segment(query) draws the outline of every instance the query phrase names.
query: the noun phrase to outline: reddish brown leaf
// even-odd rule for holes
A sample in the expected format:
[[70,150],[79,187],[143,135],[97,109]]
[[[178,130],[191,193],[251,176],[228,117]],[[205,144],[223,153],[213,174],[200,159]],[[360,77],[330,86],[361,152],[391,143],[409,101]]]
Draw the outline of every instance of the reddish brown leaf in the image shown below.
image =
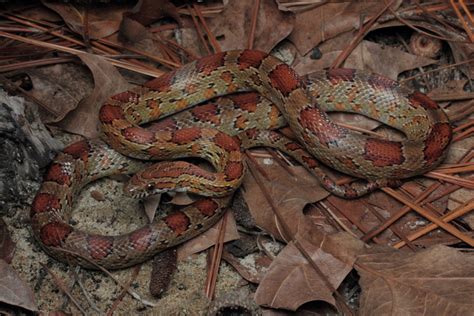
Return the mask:
[[5,222],[0,217],[0,259],[4,259],[7,263],[11,263],[15,250],[16,245],[15,244],[11,238],[10,233],[7,226]]
[[98,115],[99,109],[108,97],[127,90],[131,87],[122,77],[115,67],[98,55],[84,53],[77,56],[88,66],[92,73],[94,78],[95,87],[92,93],[80,101],[77,108],[67,114],[66,116],[58,125],[66,131],[82,135],[89,138],[97,137],[100,133],[100,127]]
[[[438,62],[435,60],[407,53],[398,48],[390,47],[368,41],[362,41],[349,56],[342,67],[348,68],[352,68],[365,70],[381,74],[395,80],[400,73],[404,71],[432,64]],[[324,53],[322,58],[314,61],[309,54],[303,58],[301,58],[295,68],[299,74],[308,74],[329,66],[338,56],[343,51],[340,50]],[[388,59],[392,62],[387,63]]]
[[[125,5],[115,5],[111,3],[106,6],[97,6],[92,8],[88,8],[88,23],[87,23],[89,38],[94,39],[98,39],[106,37],[116,32],[119,28],[120,23],[122,19],[122,14],[130,8]],[[43,4],[60,15],[71,30],[82,36],[84,33],[84,23],[86,6],[82,5],[42,0]]]
[[[333,289],[337,288],[351,270],[357,254],[362,252],[364,246],[362,242],[344,233],[340,233],[332,235],[323,235],[309,225],[305,230],[306,234],[299,234],[298,241],[315,263],[324,276],[317,273],[300,252],[293,242],[289,243],[278,255],[270,266],[269,270],[258,287],[255,297],[257,304],[269,307],[295,310],[303,304],[310,301],[321,300],[334,305]],[[332,289],[327,286],[328,281]]]
[[415,254],[397,251],[384,251],[360,256],[357,260],[355,266],[361,278],[360,282],[362,293],[359,313],[363,315],[471,315],[474,308],[474,257],[468,253],[463,253],[454,249],[443,246],[437,246]]
[[[265,180],[264,183],[279,211],[290,228],[292,236],[297,232],[299,224],[307,220],[303,213],[303,209],[306,204],[316,202],[328,196],[330,194],[322,188],[314,177],[302,167],[289,167],[295,173],[294,177],[274,161],[268,160],[273,163],[269,165],[259,164],[269,176],[269,181]],[[276,217],[274,212],[264,196],[260,188],[251,175],[246,175],[243,185],[245,190],[243,195],[249,207],[251,213],[257,225],[277,238],[283,240],[279,226],[276,221]]]
[[[227,50],[244,48],[248,40],[251,26],[251,19],[254,5],[254,1],[229,1],[222,13],[208,20],[209,26],[211,31],[216,37],[223,51]],[[292,31],[294,18],[292,14],[279,11],[276,4],[273,0],[262,0],[259,7],[255,37],[254,48],[263,51],[268,52],[287,36]]]
[[[186,258],[195,253],[197,253],[215,245],[217,240],[222,219],[214,225],[205,232],[178,247],[178,260],[182,260]],[[238,239],[239,237],[235,220],[231,212],[227,212],[225,216],[228,216],[226,226],[224,237],[224,243],[232,240]]]
[[31,311],[36,311],[38,310],[36,305],[34,293],[26,283],[22,280],[11,266],[7,264],[4,260],[0,259],[0,302],[9,304],[15,306],[21,307],[27,309]]
[[[377,12],[381,10],[386,4],[380,1],[351,1],[347,2],[340,2],[336,3],[332,2],[326,3],[309,10],[299,12],[296,16],[294,29],[289,38],[296,46],[301,54],[305,55],[314,47],[320,43],[336,36],[341,33],[361,27],[361,22],[365,22]],[[397,1],[391,6],[394,10],[400,5],[402,1]]]

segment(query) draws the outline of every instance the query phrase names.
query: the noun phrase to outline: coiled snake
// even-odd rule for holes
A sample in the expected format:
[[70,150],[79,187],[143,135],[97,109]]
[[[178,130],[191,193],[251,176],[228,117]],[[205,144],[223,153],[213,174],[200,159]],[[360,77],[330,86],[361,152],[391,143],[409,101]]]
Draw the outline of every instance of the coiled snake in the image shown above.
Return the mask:
[[[316,73],[311,81],[304,81],[287,65],[276,58],[258,51],[244,50],[220,53],[202,58],[132,90],[110,97],[100,111],[105,140],[85,140],[66,147],[53,161],[32,204],[31,215],[33,233],[46,251],[59,260],[77,263],[89,268],[94,268],[90,261],[107,268],[123,268],[143,261],[160,251],[180,243],[204,231],[217,221],[229,200],[229,194],[239,186],[245,172],[241,149],[257,146],[271,146],[284,151],[300,162],[318,177],[325,188],[341,197],[354,198],[403,178],[415,176],[434,168],[444,157],[453,134],[447,117],[434,101],[419,92],[407,92],[395,82],[382,76],[346,69],[337,69]],[[135,174],[125,189],[136,197],[156,192],[185,191],[207,196],[180,210],[127,234],[116,236],[96,235],[77,230],[67,223],[65,217],[78,193],[84,185],[99,178],[120,173]],[[402,131],[407,138],[403,141],[391,141],[354,133],[333,123],[324,112],[332,110],[355,112],[372,117]],[[342,172],[368,181],[357,181],[347,185],[337,185],[321,171],[318,161]],[[171,161],[182,157],[201,157],[212,163],[217,172],[207,171],[185,161]],[[272,130],[287,124],[303,147]],[[213,98],[240,92],[247,93],[231,95],[215,103],[200,104]],[[166,160],[151,167],[138,159]],[[159,118],[165,118],[147,127],[141,126]]]

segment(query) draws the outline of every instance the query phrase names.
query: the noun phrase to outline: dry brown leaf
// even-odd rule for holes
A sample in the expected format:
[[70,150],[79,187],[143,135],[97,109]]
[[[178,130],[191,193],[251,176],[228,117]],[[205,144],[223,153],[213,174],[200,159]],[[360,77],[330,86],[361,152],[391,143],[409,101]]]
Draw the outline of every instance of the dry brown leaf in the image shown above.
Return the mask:
[[[118,31],[120,23],[122,19],[122,14],[131,8],[126,5],[116,5],[111,3],[106,6],[96,6],[87,9],[88,11],[88,21],[87,25],[89,38],[94,39],[100,39],[108,36]],[[86,6],[77,4],[67,3],[63,3],[55,1],[43,0],[42,3],[47,7],[59,14],[71,30],[82,36],[84,35],[84,22]]]
[[474,307],[474,256],[445,246],[437,246],[414,254],[396,251],[360,255],[355,264],[357,270],[360,276],[360,284],[362,288],[362,294],[360,304],[360,315],[367,315],[472,315]]
[[157,210],[160,204],[161,198],[161,194],[155,194],[147,197],[143,200],[144,210],[147,217],[150,223],[153,222]]
[[[396,80],[399,74],[404,71],[436,63],[436,60],[423,57],[407,53],[397,48],[382,45],[368,41],[362,41],[349,56],[342,67],[360,69],[381,74],[390,78]],[[296,71],[302,75],[310,73],[321,69],[330,66],[342,51],[325,52],[320,60],[312,60],[309,55],[299,59],[298,63],[295,67]]]
[[399,74],[404,71],[436,63],[436,60],[415,55],[407,53],[397,48],[389,47],[368,41],[362,41],[345,61],[344,67],[349,68],[362,69],[381,74],[396,81]]
[[[254,1],[229,1],[222,12],[208,21],[209,26],[211,31],[217,39],[220,46],[223,51],[234,49],[241,49],[247,46],[248,39],[251,28],[251,23]],[[278,43],[289,35],[293,28],[294,14],[281,12],[273,0],[261,0],[258,12],[254,44],[254,49],[268,52]]]
[[[324,280],[314,269],[298,249],[292,241],[280,252],[270,266],[269,270],[258,287],[255,296],[256,303],[267,307],[295,310],[301,305],[310,301],[321,300],[330,304],[335,305],[332,289],[337,288],[351,270],[358,254],[364,250],[364,243],[344,233],[339,233],[332,235],[325,235],[308,225],[304,230],[305,234],[299,234],[297,239],[301,245],[310,256],[324,276]],[[332,288],[328,287],[328,281]]]
[[11,238],[7,225],[1,217],[0,219],[0,259],[2,259],[8,263],[11,263],[15,251],[16,245]]
[[4,260],[0,259],[0,302],[20,307],[27,309],[31,311],[36,311],[38,310],[36,305],[34,293],[26,283],[21,279],[13,268],[8,264]]
[[57,125],[69,132],[82,135],[89,138],[97,137],[100,133],[99,114],[99,109],[109,96],[125,91],[130,88],[130,84],[126,82],[115,67],[101,57],[93,54],[84,53],[78,55],[91,71],[93,75],[95,87],[91,94],[81,100],[75,109],[67,114],[65,118]]
[[167,0],[143,0],[138,2],[131,12],[126,14],[126,16],[144,25],[148,25],[156,21],[161,18],[166,17],[171,17],[181,24],[181,19],[176,6],[171,2]]
[[[192,255],[208,248],[215,245],[218,238],[219,233],[219,229],[221,225],[222,219],[206,231],[195,238],[190,240],[186,243],[182,244],[178,247],[178,260],[183,260]],[[237,230],[237,226],[232,212],[227,211],[224,216],[227,216],[227,219],[224,237],[224,242],[232,241],[239,238],[239,234]]]
[[[306,55],[309,51],[320,43],[334,37],[343,32],[360,28],[362,22],[365,22],[377,12],[381,10],[386,4],[382,1],[349,1],[347,2],[337,2],[339,3],[330,2],[312,9],[298,13],[296,16],[294,29],[289,38],[296,46],[302,55]],[[398,0],[391,6],[395,11],[403,1]]]
[[[303,213],[303,209],[306,204],[316,202],[323,199],[330,194],[321,187],[317,179],[308,172],[302,167],[288,167],[294,172],[295,176],[291,175],[274,160],[268,160],[273,163],[270,165],[259,164],[269,177],[269,181],[260,176],[266,188],[269,192],[280,213],[290,228],[292,237],[297,232],[299,224],[307,220]],[[277,223],[275,214],[265,198],[260,188],[252,176],[248,173],[244,179],[243,185],[245,189],[243,195],[254,220],[257,225],[280,240],[285,240],[281,235],[281,230]]]

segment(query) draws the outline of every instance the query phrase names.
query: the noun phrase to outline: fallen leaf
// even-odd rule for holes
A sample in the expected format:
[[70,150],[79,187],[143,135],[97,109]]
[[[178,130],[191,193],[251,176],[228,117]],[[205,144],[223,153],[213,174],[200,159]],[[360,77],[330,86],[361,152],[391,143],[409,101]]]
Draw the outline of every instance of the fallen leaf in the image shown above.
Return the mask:
[[15,244],[10,236],[10,231],[9,233],[7,223],[4,222],[2,218],[0,218],[0,259],[4,259],[7,263],[11,263],[13,258],[13,254],[15,253]]
[[[432,64],[437,63],[437,60],[427,58],[407,53],[397,48],[386,46],[376,43],[364,40],[356,47],[343,64],[343,68],[353,68],[381,74],[396,81],[399,74],[404,71]],[[295,69],[299,74],[303,75],[320,70],[331,65],[333,61],[337,58],[342,51],[338,51],[328,52],[324,54],[322,59],[316,60],[312,60],[309,55],[299,59]],[[392,62],[387,63],[387,59]]]
[[323,277],[314,269],[296,246],[294,241],[290,242],[278,255],[272,263],[268,271],[256,291],[255,298],[257,304],[269,307],[286,309],[294,311],[303,304],[312,301],[320,300],[335,305],[335,301],[332,290],[337,288],[351,270],[358,254],[364,250],[364,243],[344,233],[339,233],[331,235],[325,235],[307,224],[306,234],[299,234],[297,240],[314,262],[323,275]]
[[89,138],[97,137],[100,133],[99,112],[100,108],[107,98],[115,94],[128,90],[130,86],[123,78],[114,66],[100,56],[86,53],[83,53],[78,55],[91,71],[93,75],[95,86],[92,93],[80,101],[76,108],[67,114],[65,118],[57,124],[58,126],[69,132],[82,135]]
[[436,63],[436,60],[407,53],[397,48],[382,45],[368,41],[362,41],[345,61],[344,67],[349,68],[362,69],[381,74],[396,81],[399,74],[404,71]]
[[[178,260],[183,260],[192,255],[215,245],[218,238],[219,233],[219,229],[221,225],[222,219],[221,219],[205,232],[183,244],[178,247]],[[224,216],[227,216],[227,220],[226,225],[224,236],[224,242],[226,242],[240,238],[239,235],[234,217],[233,218],[232,212],[227,211]]]
[[95,6],[92,8],[82,5],[43,0],[42,3],[47,7],[59,14],[71,30],[82,36],[84,35],[84,30],[85,10],[88,9],[88,21],[87,25],[89,38],[94,39],[100,39],[108,36],[118,31],[120,23],[122,19],[122,14],[131,8],[127,5],[116,5],[111,3],[106,6]]
[[150,223],[153,222],[157,210],[160,204],[161,198],[161,194],[155,194],[147,197],[143,200],[144,208],[145,213]]
[[[209,28],[216,38],[223,51],[234,49],[241,49],[246,46],[251,29],[251,23],[254,1],[229,1],[222,12],[208,21]],[[268,52],[278,43],[289,35],[293,28],[294,19],[294,15],[290,13],[281,12],[273,0],[261,0],[258,12],[254,44],[253,48],[262,51]]]
[[[291,175],[276,162],[272,160],[267,160],[272,163],[270,165],[260,164],[261,168],[269,175],[268,181],[261,176],[261,177],[266,188],[269,192],[280,213],[290,228],[292,237],[297,232],[299,223],[306,220],[302,210],[306,204],[316,202],[323,199],[330,194],[322,188],[316,178],[302,167],[288,167],[294,172],[295,176]],[[243,194],[245,200],[256,224],[267,232],[280,240],[284,240],[274,212],[264,196],[259,186],[249,172],[244,179],[243,186],[245,190]]]
[[354,265],[360,276],[360,283],[362,290],[359,314],[364,315],[471,315],[474,309],[474,256],[445,246],[436,246],[427,250],[414,253],[409,253],[398,251],[394,251],[361,255]]
[[161,18],[166,17],[170,17],[176,20],[176,22],[181,23],[181,19],[176,6],[171,2],[167,0],[142,0],[137,3],[133,9],[128,13],[124,15],[136,21],[145,26],[150,24],[156,21]]
[[0,220],[0,259],[2,259],[8,263],[11,263],[15,250],[16,245],[15,244],[11,238],[7,225],[1,217]]
[[38,311],[35,300],[34,294],[30,287],[21,279],[13,268],[8,264],[4,260],[0,259],[0,302],[8,304],[15,306],[24,308],[31,311]]
[[[293,31],[288,38],[294,43],[302,55],[306,55],[310,50],[318,45],[322,42],[332,38],[341,33],[360,28],[362,23],[364,23],[385,6],[386,4],[380,1],[350,1],[346,2],[330,2],[306,11],[297,13]],[[395,10],[399,7],[402,1],[398,0],[391,7]]]

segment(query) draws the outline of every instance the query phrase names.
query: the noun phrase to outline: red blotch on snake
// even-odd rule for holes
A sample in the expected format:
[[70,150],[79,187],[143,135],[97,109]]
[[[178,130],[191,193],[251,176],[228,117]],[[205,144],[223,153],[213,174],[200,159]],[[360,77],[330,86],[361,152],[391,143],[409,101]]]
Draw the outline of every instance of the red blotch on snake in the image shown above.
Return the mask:
[[286,64],[280,64],[273,70],[268,74],[268,78],[269,78],[272,86],[277,90],[281,92],[284,96],[288,96],[291,92],[298,88],[300,83],[299,78],[295,71]]
[[61,164],[57,163],[53,163],[50,167],[45,177],[45,181],[50,181],[55,182],[61,185],[65,185],[69,186],[71,183],[70,174],[66,172]]
[[109,236],[91,235],[87,239],[87,246],[89,251],[92,258],[100,260],[108,256],[112,251],[113,247],[113,243],[114,237]]
[[35,196],[35,197],[32,203],[30,215],[31,217],[35,215],[37,213],[47,212],[51,210],[59,210],[61,206],[60,201],[60,199],[55,195],[47,193],[40,193]]
[[172,71],[163,75],[144,84],[144,86],[152,90],[158,91],[161,92],[169,91],[172,84],[173,84],[176,71]]
[[201,129],[198,127],[193,127],[189,128],[181,129],[173,133],[173,136],[172,141],[180,145],[189,143],[190,142],[197,139],[201,136]]
[[202,73],[205,75],[209,75],[213,73],[217,68],[224,66],[226,53],[218,53],[213,55],[204,57],[196,61],[196,72],[198,73]]
[[99,114],[99,118],[101,122],[106,123],[111,123],[115,120],[120,120],[124,119],[123,111],[121,107],[108,104],[106,104],[101,107]]
[[129,127],[123,130],[122,129],[122,134],[127,140],[141,144],[149,144],[154,142],[155,140],[155,134],[152,132],[146,129],[139,127]]
[[90,146],[88,142],[86,141],[80,141],[70,145],[63,150],[63,152],[72,156],[72,157],[76,159],[80,159],[85,162],[87,162],[88,155],[90,150]]
[[243,167],[242,163],[236,162],[228,162],[228,163],[225,168],[224,175],[225,173],[225,179],[228,181],[232,181],[236,179],[239,179],[243,174]]
[[42,243],[47,246],[56,247],[60,247],[63,243],[67,237],[72,231],[72,227],[62,222],[52,222],[47,224],[41,228],[39,236]]
[[431,131],[426,140],[424,152],[424,156],[426,161],[431,164],[439,158],[442,154],[444,150],[450,142],[452,137],[452,130],[449,123],[438,123],[433,126]]
[[265,53],[260,51],[248,50],[243,50],[241,54],[238,59],[238,64],[240,69],[246,69],[250,67],[257,68],[261,65],[263,59],[264,59],[269,55]]
[[399,86],[397,82],[386,77],[376,74],[371,74],[367,80],[368,84],[375,88],[384,89],[392,89],[397,86]]
[[421,106],[422,107],[428,110],[433,109],[431,110],[435,110],[439,108],[438,104],[433,100],[424,94],[420,92],[416,91],[409,96],[409,99],[414,106],[417,107]]
[[217,105],[213,103],[210,103],[196,107],[195,108],[191,110],[192,115],[196,117],[199,121],[205,122],[209,122],[215,125],[219,125],[220,123],[220,119]]
[[136,230],[129,235],[129,239],[132,244],[132,246],[135,250],[142,251],[146,251],[152,243],[152,241],[153,241],[151,237],[153,236],[151,228],[149,226],[145,226],[141,228]]
[[174,213],[169,215],[164,218],[164,221],[170,229],[174,231],[178,236],[187,230],[190,224],[190,220],[188,216],[184,213],[180,211],[178,211]]
[[355,71],[354,69],[344,68],[336,68],[334,69],[329,69],[326,73],[327,78],[332,84],[336,84],[340,81],[349,81],[354,80],[355,76]]
[[[336,125],[328,123],[327,120],[322,111],[315,107],[308,107],[300,112],[299,120],[302,127],[309,130],[314,135],[319,138],[320,143],[327,146],[332,142],[334,142],[340,139],[345,136],[347,132]],[[311,141],[310,137],[307,141]]]
[[372,138],[368,138],[365,145],[364,152],[364,157],[365,159],[373,162],[374,166],[381,167],[389,166],[398,165],[402,164],[405,160],[402,149],[402,143],[398,142]]
[[130,102],[137,103],[140,95],[134,92],[130,91],[126,91],[115,95],[111,97],[111,99],[126,103],[126,102]]
[[219,131],[214,138],[214,142],[220,147],[224,149],[229,152],[234,151],[240,151],[240,145],[235,138],[232,137],[224,133],[220,132]]

